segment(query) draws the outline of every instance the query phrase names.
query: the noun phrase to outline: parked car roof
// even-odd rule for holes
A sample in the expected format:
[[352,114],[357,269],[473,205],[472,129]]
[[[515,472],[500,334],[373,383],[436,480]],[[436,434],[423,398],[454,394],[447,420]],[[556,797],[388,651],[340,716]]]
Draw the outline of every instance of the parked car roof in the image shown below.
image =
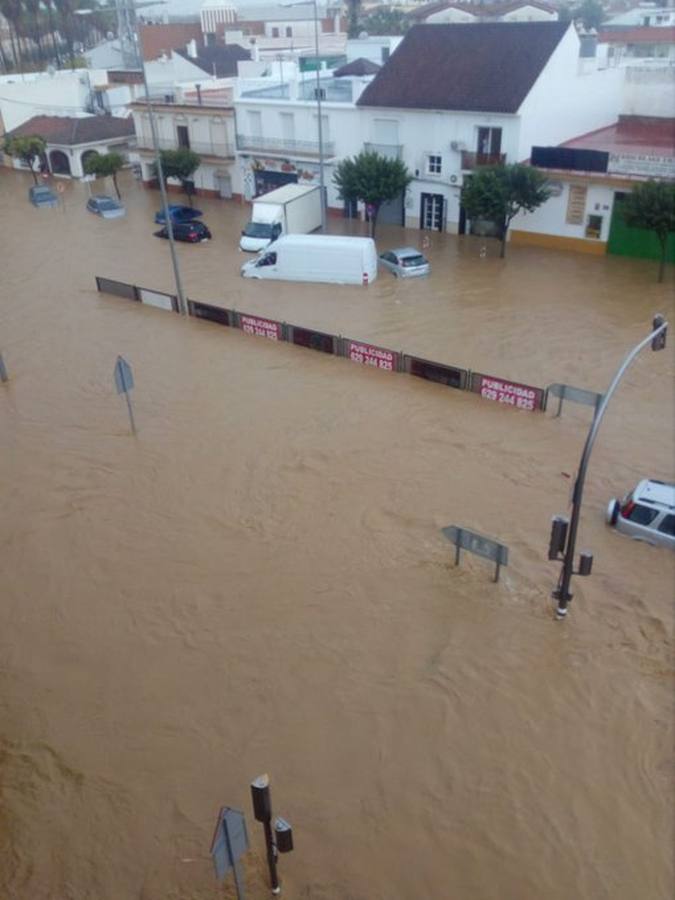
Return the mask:
[[653,480],[643,480],[637,486],[634,492],[634,497],[636,501],[658,504],[675,509],[675,484]]

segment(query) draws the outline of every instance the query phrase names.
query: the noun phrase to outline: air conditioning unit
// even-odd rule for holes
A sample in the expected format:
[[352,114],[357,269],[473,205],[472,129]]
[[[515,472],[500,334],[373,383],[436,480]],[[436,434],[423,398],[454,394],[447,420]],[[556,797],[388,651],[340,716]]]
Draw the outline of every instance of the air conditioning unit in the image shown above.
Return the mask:
[[462,151],[466,149],[466,144],[461,141],[450,141],[450,149],[456,152]]

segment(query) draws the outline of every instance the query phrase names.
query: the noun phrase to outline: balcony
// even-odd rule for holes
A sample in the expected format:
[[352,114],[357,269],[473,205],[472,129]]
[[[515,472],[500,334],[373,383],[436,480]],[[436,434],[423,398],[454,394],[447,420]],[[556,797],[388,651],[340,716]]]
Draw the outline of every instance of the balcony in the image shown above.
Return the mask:
[[376,153],[389,159],[401,159],[403,152],[403,146],[401,145],[373,143],[364,143],[364,150],[369,153]]
[[[234,147],[230,144],[226,143],[206,141],[199,141],[191,139],[189,148],[199,155],[233,159],[235,155]],[[174,150],[181,149],[176,138],[169,138],[159,137],[158,143],[160,150]],[[141,134],[137,136],[137,145],[139,150],[154,151],[152,140],[149,136]]]
[[[319,157],[319,141],[306,141],[267,137],[237,134],[236,138],[238,150],[286,155],[307,156]],[[323,140],[323,157],[333,156],[335,151],[334,141]]]
[[461,156],[461,166],[462,170],[470,170],[481,167],[503,165],[506,160],[506,154],[498,153],[482,153],[467,151],[462,151]]

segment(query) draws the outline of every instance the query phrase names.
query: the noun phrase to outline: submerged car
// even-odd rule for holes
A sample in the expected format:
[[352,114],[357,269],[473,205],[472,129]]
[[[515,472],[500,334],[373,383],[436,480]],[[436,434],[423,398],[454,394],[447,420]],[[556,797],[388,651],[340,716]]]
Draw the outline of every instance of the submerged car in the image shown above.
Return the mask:
[[58,199],[55,193],[48,187],[44,185],[34,185],[29,190],[29,199],[32,204],[37,207],[54,207],[58,206]]
[[86,205],[88,210],[104,218],[118,218],[126,215],[126,211],[123,205],[113,198],[105,195],[96,195],[90,197]]
[[430,266],[428,261],[420,251],[411,247],[405,247],[384,252],[379,255],[379,260],[381,264],[391,271],[398,277],[408,277],[425,276],[429,274],[430,270]]
[[[202,211],[188,206],[170,204],[168,208],[172,223],[180,223],[189,222],[199,218],[203,215]],[[165,224],[165,217],[164,210],[159,210],[155,215],[155,224]]]
[[[206,224],[200,221],[192,221],[187,223],[173,224],[173,236],[175,240],[195,243],[210,240],[212,236]],[[169,239],[168,228],[165,227],[158,231],[153,234],[159,238]]]
[[607,523],[628,536],[653,544],[675,548],[675,484],[654,480],[643,480],[621,500],[612,499],[607,507]]

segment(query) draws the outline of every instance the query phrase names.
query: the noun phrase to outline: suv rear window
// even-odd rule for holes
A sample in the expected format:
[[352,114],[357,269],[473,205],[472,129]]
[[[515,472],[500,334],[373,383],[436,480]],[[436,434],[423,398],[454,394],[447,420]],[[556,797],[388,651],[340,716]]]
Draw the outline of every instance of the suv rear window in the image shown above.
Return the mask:
[[637,524],[645,526],[649,525],[655,518],[658,514],[658,510],[637,503],[632,506],[625,518]]

